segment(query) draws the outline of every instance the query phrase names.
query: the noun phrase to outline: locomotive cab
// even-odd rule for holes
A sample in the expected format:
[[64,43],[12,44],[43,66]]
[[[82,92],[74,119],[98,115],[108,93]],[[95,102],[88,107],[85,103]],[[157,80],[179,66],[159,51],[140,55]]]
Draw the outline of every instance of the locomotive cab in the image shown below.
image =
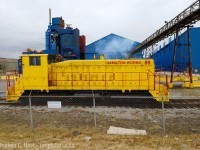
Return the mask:
[[[21,56],[22,61],[21,59],[22,65],[21,63],[22,69],[22,75],[18,76],[14,79],[13,78],[14,85],[9,84],[6,95],[6,99],[9,101],[14,100],[14,101],[18,100],[20,96],[24,93],[25,90],[39,90],[43,91],[44,90],[48,90],[48,55],[46,54],[25,54]],[[9,79],[9,82],[11,82],[11,79]]]

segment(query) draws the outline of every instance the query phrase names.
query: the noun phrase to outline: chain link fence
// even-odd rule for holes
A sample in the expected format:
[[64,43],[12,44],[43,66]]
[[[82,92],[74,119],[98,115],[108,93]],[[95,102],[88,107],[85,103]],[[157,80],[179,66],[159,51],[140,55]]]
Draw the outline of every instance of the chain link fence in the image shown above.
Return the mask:
[[[171,102],[167,103],[163,102],[155,102],[152,98],[147,96],[143,97],[130,96],[112,97],[99,97],[92,93],[91,95],[83,96],[38,96],[32,95],[21,98],[21,102],[16,104],[11,103],[5,105],[1,104],[0,107],[0,119],[1,125],[13,125],[13,130],[18,129],[21,127],[31,128],[33,131],[39,127],[50,128],[48,127],[57,128],[65,128],[69,129],[78,128],[94,128],[106,132],[109,128],[111,126],[126,128],[131,129],[146,130],[149,135],[181,134],[193,134],[200,133],[200,97],[191,98],[187,97],[172,98]],[[5,99],[2,96],[1,99]]]

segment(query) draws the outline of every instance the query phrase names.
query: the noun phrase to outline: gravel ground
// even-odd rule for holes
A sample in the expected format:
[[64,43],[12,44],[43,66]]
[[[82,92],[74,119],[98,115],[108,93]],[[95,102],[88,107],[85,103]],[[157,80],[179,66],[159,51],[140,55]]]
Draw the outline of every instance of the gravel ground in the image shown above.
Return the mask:
[[169,89],[170,97],[173,99],[177,99],[177,97],[181,97],[182,98],[187,97],[191,97],[191,99],[195,98],[199,98],[200,100],[200,88],[192,88],[194,89],[186,88],[176,88],[172,89]]
[[[150,134],[163,134],[162,115],[162,109],[137,109],[121,107],[96,107],[95,111],[96,115],[97,123],[97,127],[105,131],[111,126],[115,126],[129,128],[142,129],[146,130]],[[94,127],[94,109],[90,107],[64,107],[61,109],[49,109],[44,106],[33,106],[33,118],[34,126],[37,127],[49,125],[53,125],[56,127],[72,128],[73,127]],[[175,134],[183,134],[200,133],[200,110],[196,108],[191,109],[165,109],[166,123],[166,129],[168,133]],[[5,123],[23,125],[29,126],[30,120],[30,116],[28,107],[22,107],[0,106],[0,122]]]

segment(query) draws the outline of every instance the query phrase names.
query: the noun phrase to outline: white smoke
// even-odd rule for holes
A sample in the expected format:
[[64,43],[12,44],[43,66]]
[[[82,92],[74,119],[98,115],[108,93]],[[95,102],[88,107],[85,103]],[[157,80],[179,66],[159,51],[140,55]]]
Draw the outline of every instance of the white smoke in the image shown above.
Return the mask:
[[[104,54],[105,58],[108,59],[114,59],[118,58],[119,59],[123,59],[127,57],[129,53],[133,48],[134,47],[138,45],[138,42],[135,42],[128,39],[116,37],[111,37],[111,39],[104,40],[103,39],[97,43],[95,47],[96,47],[96,51],[100,54]],[[108,42],[106,41],[108,40]]]

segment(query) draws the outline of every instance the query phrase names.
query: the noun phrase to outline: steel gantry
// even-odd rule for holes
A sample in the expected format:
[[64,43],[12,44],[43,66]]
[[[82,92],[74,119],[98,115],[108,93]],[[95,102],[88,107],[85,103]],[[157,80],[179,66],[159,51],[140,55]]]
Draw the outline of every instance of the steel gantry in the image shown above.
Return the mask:
[[188,45],[188,54],[189,52],[187,66],[189,69],[189,73],[190,85],[191,89],[193,87],[192,74],[192,65],[191,56],[190,39],[189,26],[190,26],[200,20],[200,0],[197,0],[187,8],[170,21],[168,22],[165,21],[166,24],[155,32],[150,36],[146,39],[139,45],[135,48],[129,53],[129,57],[132,57],[139,52],[140,52],[148,48],[148,47],[152,47],[153,50],[153,45],[162,40],[174,34],[175,34],[175,40],[174,49],[172,66],[170,82],[170,86],[171,88],[173,87],[173,83],[172,83],[174,78],[173,73],[174,75],[174,70],[176,57],[176,53],[178,46],[178,34],[182,29],[187,28],[187,32],[188,36],[187,35]]
[[145,49],[166,38],[171,35],[175,33],[176,33],[177,30],[180,30],[186,27],[187,25],[191,25],[196,23],[196,22],[200,20],[200,0],[199,0],[195,2],[190,6],[170,21],[165,24],[164,26],[159,29],[154,33],[146,39],[139,45],[130,52],[129,57],[131,57],[137,53],[140,52]]

